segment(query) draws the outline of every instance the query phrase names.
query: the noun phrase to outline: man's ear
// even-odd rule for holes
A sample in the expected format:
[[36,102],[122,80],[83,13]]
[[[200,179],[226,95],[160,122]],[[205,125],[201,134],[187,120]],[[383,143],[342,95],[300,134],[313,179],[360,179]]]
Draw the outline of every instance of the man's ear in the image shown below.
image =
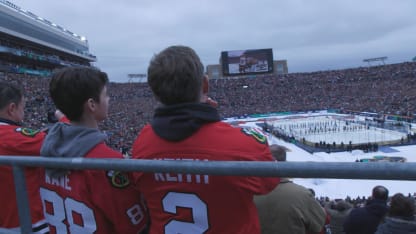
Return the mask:
[[13,102],[12,102],[8,104],[7,109],[7,114],[12,117],[12,115],[13,117],[17,109],[17,104]]
[[89,98],[86,103],[86,107],[87,106],[89,110],[94,111],[95,109],[95,105],[96,105],[95,101],[91,98]]
[[18,109],[18,105],[17,103],[11,102],[5,108],[5,112],[6,113],[2,112],[7,115],[5,116],[6,118],[17,122],[21,121],[19,116]]

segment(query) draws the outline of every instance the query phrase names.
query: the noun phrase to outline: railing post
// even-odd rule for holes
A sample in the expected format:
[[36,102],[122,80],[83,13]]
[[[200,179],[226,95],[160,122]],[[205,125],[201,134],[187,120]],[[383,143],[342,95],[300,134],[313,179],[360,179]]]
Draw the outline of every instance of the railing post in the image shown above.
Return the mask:
[[13,172],[15,188],[17,201],[19,220],[21,232],[22,233],[26,234],[27,233],[32,233],[32,227],[30,210],[28,196],[26,188],[26,183],[25,179],[24,168],[20,166],[13,166]]

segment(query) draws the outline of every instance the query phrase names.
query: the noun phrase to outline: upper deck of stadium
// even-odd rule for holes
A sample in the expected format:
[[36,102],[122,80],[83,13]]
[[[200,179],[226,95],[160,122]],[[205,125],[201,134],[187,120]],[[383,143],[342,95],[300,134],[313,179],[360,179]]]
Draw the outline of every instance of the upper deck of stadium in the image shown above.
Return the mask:
[[95,61],[96,57],[89,53],[89,48],[87,39],[74,33],[31,12],[21,8],[18,6],[6,0],[0,0],[0,32],[4,33],[45,46],[91,61]]

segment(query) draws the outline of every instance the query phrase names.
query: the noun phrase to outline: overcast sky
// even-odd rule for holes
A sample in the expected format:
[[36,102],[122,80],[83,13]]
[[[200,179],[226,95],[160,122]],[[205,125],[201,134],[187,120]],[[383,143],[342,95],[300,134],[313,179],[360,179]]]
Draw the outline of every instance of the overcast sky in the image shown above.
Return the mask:
[[97,56],[98,61],[95,65],[109,74],[111,81],[124,82],[128,80],[127,73],[146,73],[149,61],[154,54],[171,45],[186,45],[195,49],[205,66],[211,64],[219,64],[220,51],[251,49],[272,48],[275,60],[285,58],[288,62],[289,72],[303,72],[364,66],[363,59],[377,57],[388,56],[387,64],[409,61],[416,55],[416,1],[410,0],[253,0],[139,0],[9,0],[17,5],[57,24],[79,35],[87,37],[91,53]]

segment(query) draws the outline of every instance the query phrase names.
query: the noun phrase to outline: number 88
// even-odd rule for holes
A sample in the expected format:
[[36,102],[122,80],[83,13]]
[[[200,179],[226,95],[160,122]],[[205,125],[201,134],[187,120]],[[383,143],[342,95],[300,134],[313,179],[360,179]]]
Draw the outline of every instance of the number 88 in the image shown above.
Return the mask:
[[[42,188],[40,188],[40,192],[45,218],[49,225],[54,226],[57,234],[64,234],[68,233],[67,228],[64,222],[65,218],[69,226],[69,233],[94,233],[97,229],[94,215],[93,210],[84,204],[73,199],[68,197],[69,198],[62,199],[56,192]],[[74,221],[73,213],[79,214],[82,218],[83,226],[76,224]],[[47,212],[46,207],[46,202],[51,203],[53,208],[52,214]]]

